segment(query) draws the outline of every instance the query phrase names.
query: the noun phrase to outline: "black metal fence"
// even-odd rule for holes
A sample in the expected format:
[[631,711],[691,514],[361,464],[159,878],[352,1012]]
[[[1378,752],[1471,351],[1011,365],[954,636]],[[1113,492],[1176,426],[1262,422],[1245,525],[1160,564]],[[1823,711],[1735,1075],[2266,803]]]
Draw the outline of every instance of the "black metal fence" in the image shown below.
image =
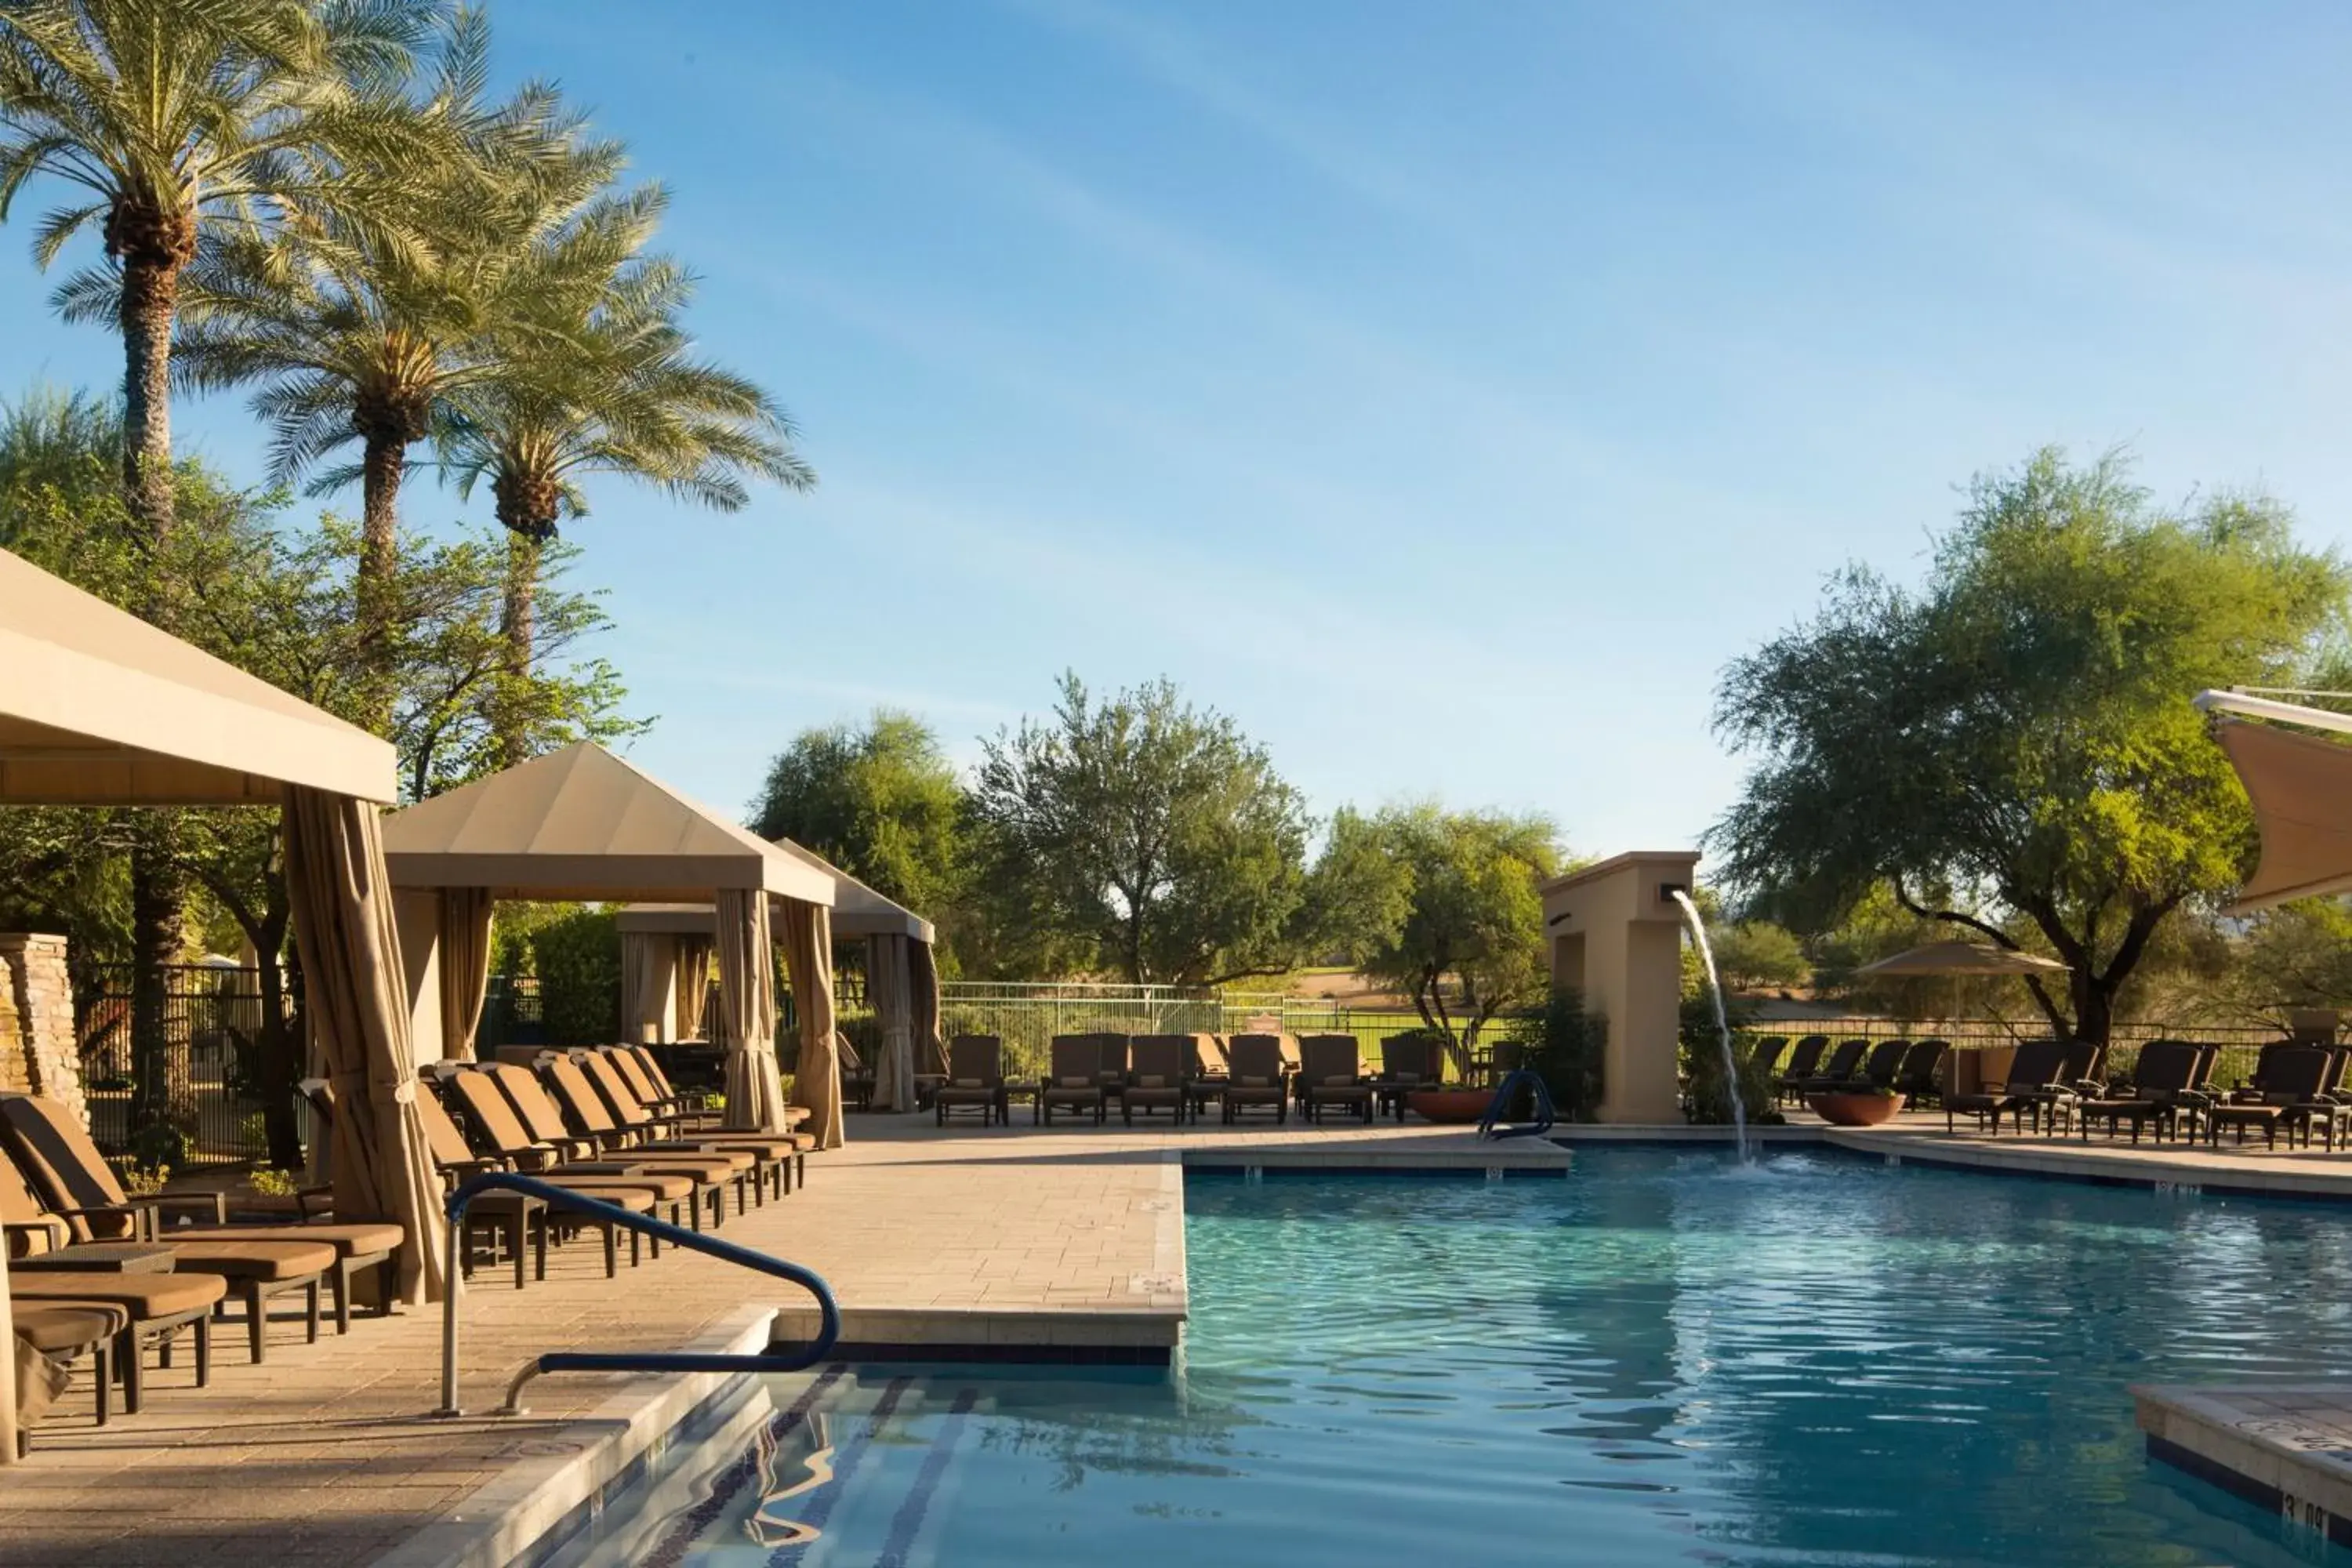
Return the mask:
[[[263,1014],[257,970],[198,963],[168,965],[163,973],[165,1046],[163,1062],[170,1121],[184,1135],[188,1159],[206,1163],[259,1158],[268,1151],[260,1125],[258,1041]],[[76,1003],[78,1041],[92,1135],[102,1152],[113,1156],[131,1153],[131,1109],[140,1070],[131,1038],[131,965],[94,965],[78,977]]]

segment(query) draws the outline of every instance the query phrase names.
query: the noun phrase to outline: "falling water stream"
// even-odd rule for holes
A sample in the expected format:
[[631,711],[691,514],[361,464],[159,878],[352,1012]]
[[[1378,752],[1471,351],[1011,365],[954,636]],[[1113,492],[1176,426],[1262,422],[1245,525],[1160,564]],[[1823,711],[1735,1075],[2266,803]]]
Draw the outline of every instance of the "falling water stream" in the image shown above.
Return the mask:
[[1704,923],[1696,906],[1686,893],[1677,888],[1671,895],[1680,907],[1694,937],[1707,975],[1726,1078],[1726,1089],[1735,1130],[1738,1158],[1744,1166],[1750,1160],[1744,1110],[1737,1062],[1721,987]]

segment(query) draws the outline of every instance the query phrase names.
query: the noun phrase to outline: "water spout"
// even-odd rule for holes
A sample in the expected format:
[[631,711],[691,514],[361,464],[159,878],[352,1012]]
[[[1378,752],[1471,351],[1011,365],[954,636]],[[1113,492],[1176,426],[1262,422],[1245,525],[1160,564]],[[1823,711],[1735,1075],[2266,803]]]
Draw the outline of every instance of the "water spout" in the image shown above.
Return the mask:
[[1738,1158],[1744,1166],[1750,1161],[1741,1087],[1721,985],[1704,924],[1696,906],[1685,891],[1675,888],[1670,895],[1681,908],[1702,959],[1708,981],[1735,1132]]

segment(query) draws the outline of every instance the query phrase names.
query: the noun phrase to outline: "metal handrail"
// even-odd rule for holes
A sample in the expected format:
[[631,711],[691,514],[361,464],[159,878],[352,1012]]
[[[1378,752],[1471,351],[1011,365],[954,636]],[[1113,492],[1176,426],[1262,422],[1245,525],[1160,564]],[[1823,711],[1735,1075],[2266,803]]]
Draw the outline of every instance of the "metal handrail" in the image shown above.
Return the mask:
[[[1538,1136],[1549,1131],[1556,1121],[1556,1110],[1545,1081],[1531,1069],[1517,1068],[1499,1084],[1478,1126],[1481,1139],[1499,1139],[1524,1136]],[[1513,1095],[1523,1082],[1533,1091],[1534,1121],[1528,1124],[1501,1125],[1510,1107]]]
[[446,1201],[449,1223],[443,1334],[442,1405],[436,1415],[455,1417],[464,1413],[457,1401],[458,1310],[465,1210],[475,1197],[493,1189],[516,1192],[694,1250],[799,1285],[815,1298],[821,1313],[818,1334],[806,1346],[783,1355],[680,1352],[549,1352],[526,1363],[509,1382],[505,1404],[495,1413],[505,1416],[524,1414],[520,1399],[523,1386],[537,1375],[556,1372],[779,1373],[803,1370],[825,1360],[837,1342],[841,1330],[840,1309],[823,1278],[802,1266],[614,1205],[538,1177],[509,1172],[492,1172],[475,1176],[458,1186]]

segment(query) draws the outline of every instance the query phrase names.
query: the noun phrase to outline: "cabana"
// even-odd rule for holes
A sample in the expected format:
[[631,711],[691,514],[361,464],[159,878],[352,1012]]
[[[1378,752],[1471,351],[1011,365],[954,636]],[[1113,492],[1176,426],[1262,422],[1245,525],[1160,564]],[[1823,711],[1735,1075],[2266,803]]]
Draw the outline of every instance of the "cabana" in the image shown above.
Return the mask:
[[727,1127],[743,1131],[782,1131],[784,1100],[774,1051],[771,902],[781,915],[782,942],[801,1010],[802,1050],[793,1099],[811,1111],[806,1127],[822,1149],[840,1143],[840,1093],[830,996],[832,879],[591,742],[582,742],[488,776],[394,814],[384,822],[384,844],[407,963],[405,981],[420,1060],[469,1059],[487,987],[492,912],[496,900],[715,901],[714,933],[727,1040]]
[[[408,1300],[439,1299],[443,1252],[438,1189],[415,1107],[415,1058],[396,983],[401,968],[375,805],[395,798],[395,757],[390,745],[0,550],[0,805],[278,805],[283,812],[289,891],[315,1044],[351,1114],[336,1119],[332,1163],[338,1215],[394,1221],[408,1232],[398,1277]],[[0,1464],[15,1457],[14,1357],[0,1355]],[[4,1259],[0,1258],[0,1335],[11,1347]]]
[[[786,837],[774,846],[832,879],[835,890],[831,926],[835,938],[866,942],[867,991],[880,1030],[874,1102],[888,1110],[913,1110],[916,1076],[945,1073],[940,1033],[940,994],[932,923]],[[623,953],[625,1032],[632,1041],[692,1038],[699,1011],[707,952],[716,917],[709,905],[642,904],[624,909],[618,919]]]

